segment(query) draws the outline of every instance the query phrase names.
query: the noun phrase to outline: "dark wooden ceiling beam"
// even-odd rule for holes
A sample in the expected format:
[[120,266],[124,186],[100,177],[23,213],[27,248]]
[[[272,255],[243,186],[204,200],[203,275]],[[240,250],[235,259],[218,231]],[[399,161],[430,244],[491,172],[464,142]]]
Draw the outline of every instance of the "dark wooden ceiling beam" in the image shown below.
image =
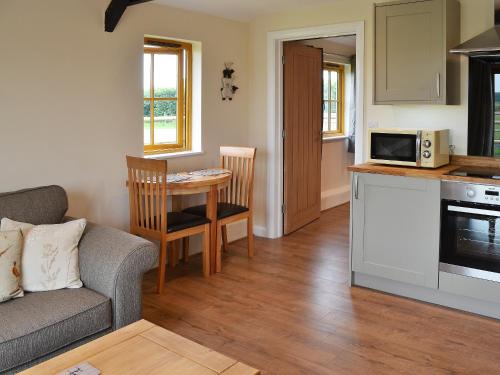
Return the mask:
[[105,13],[105,32],[113,32],[117,25],[120,19],[128,6],[135,5],[146,2],[150,1],[152,0],[111,0],[111,1]]

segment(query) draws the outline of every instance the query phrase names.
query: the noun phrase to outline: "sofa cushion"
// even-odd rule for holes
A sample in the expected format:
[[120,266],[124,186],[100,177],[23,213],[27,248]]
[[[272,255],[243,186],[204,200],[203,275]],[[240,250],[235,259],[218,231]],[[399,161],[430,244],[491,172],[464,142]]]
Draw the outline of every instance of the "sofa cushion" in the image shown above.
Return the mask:
[[68,288],[79,288],[83,285],[80,279],[78,244],[86,225],[86,219],[79,219],[60,224],[36,225],[14,221],[4,217],[0,222],[0,231],[21,229],[24,240],[22,251],[22,286],[25,291],[37,292]]
[[23,238],[20,230],[2,231],[0,230],[0,303],[11,299],[21,297],[24,295],[21,285],[21,256],[22,252]]
[[57,224],[61,222],[68,208],[68,201],[66,192],[61,186],[50,186],[40,187],[5,193],[0,193],[0,219],[6,217],[13,220],[37,225],[44,224]]
[[0,330],[0,372],[8,370],[55,351],[74,342],[107,329],[111,326],[111,304],[109,299],[95,292],[85,288],[78,289],[65,289],[47,292],[27,293],[23,298],[11,300],[0,304],[0,315],[1,319]]

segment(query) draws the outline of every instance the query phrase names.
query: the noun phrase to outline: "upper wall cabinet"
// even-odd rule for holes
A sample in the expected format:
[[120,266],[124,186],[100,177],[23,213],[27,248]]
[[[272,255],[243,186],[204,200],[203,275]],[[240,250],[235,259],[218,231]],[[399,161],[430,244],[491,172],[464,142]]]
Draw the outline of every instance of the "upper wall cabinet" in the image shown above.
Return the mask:
[[460,104],[460,60],[458,56],[452,55],[447,51],[460,43],[460,4],[455,0],[414,0],[375,4],[375,63],[374,104]]

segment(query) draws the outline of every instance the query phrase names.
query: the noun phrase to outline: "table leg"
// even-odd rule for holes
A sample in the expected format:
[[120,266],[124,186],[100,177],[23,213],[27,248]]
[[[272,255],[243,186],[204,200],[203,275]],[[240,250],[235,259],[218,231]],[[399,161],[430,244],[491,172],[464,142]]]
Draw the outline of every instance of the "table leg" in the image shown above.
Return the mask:
[[[179,239],[180,240],[173,241],[172,245],[171,254],[172,264],[171,262],[171,267],[175,267],[178,263],[179,259],[179,249],[181,244],[181,240]],[[171,200],[172,198],[172,211],[181,211],[182,209],[182,196],[178,195],[172,195]]]
[[207,194],[207,211],[206,216],[211,220],[210,227],[210,273],[213,274],[216,272],[216,254],[217,232],[217,206],[218,194],[217,185],[212,185],[209,192]]

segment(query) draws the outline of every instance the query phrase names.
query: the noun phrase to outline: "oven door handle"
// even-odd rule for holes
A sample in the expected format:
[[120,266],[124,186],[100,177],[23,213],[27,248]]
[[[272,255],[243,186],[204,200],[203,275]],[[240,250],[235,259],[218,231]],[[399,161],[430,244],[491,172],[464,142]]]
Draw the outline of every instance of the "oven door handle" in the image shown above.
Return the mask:
[[478,215],[489,216],[500,217],[500,211],[481,209],[466,207],[455,206],[453,205],[448,205],[448,211],[463,213],[477,214]]

